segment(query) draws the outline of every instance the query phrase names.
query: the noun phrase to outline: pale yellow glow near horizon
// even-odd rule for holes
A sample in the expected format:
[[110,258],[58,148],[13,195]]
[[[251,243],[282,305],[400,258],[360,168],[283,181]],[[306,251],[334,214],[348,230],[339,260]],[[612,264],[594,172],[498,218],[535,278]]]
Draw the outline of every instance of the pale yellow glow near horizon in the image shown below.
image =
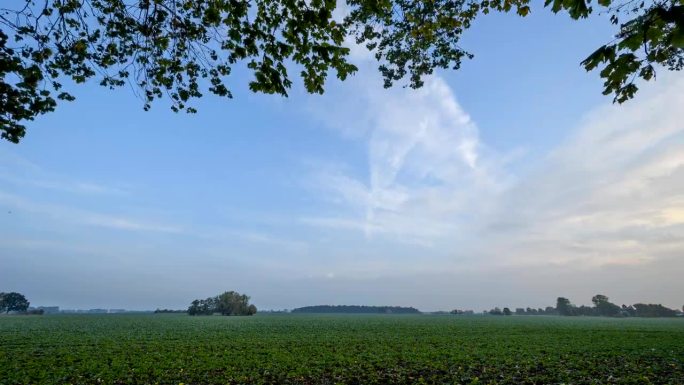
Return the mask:
[[684,207],[672,207],[674,208],[669,208],[662,211],[660,217],[665,221],[667,225],[684,224]]

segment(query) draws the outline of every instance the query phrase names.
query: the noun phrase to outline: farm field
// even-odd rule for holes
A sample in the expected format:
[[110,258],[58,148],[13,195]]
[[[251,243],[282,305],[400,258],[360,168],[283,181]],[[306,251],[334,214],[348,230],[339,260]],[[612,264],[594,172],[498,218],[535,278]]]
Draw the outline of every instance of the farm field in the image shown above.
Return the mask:
[[0,384],[380,384],[684,384],[684,319],[622,319],[516,316],[507,317],[483,316],[466,317],[422,315],[259,315],[252,317],[193,317],[182,315],[59,315],[36,317],[0,316]]

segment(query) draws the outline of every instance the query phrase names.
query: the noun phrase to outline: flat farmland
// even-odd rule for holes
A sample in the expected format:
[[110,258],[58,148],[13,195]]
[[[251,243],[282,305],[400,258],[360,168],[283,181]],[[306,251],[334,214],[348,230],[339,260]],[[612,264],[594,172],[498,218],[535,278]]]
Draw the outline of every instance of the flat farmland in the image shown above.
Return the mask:
[[387,384],[684,384],[684,319],[623,319],[526,316],[340,315],[259,315],[251,317],[193,317],[182,315],[58,315],[54,316],[0,316],[0,384]]

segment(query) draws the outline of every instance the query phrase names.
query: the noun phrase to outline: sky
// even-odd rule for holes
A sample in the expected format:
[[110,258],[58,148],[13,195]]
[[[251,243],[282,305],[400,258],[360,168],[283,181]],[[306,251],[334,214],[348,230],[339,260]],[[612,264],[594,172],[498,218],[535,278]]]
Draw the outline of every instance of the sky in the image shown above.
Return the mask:
[[659,71],[657,81],[643,84],[635,100],[618,106],[603,94],[598,72],[587,73],[578,63],[611,37],[611,25],[601,17],[576,22],[539,7],[527,18],[495,14],[480,18],[465,35],[461,45],[476,55],[457,71],[439,71],[418,90],[399,87],[384,90],[374,62],[362,48],[352,47],[352,59],[361,70],[345,82],[329,79],[325,95],[308,95],[297,82],[288,98],[251,94],[247,89],[248,75],[239,69],[229,81],[235,95],[233,101],[207,96],[197,103],[197,115],[174,114],[162,100],[147,113],[130,89],[110,91],[91,84],[72,89],[78,99],[28,124],[28,133],[19,145],[0,142],[0,291],[23,292],[33,305],[73,308],[183,309],[193,300],[232,290],[248,294],[259,309],[279,309],[320,304],[410,305],[425,311],[553,306],[560,295],[577,304],[589,304],[594,293],[606,294],[615,304],[658,303],[680,309],[684,303],[684,93],[684,75]]

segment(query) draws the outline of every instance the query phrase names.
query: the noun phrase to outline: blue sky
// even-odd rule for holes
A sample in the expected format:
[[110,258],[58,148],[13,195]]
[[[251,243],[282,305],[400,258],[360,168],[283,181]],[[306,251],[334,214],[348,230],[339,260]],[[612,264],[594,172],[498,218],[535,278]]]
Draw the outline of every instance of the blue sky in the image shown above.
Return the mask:
[[656,83],[645,84],[635,101],[613,107],[610,97],[602,96],[598,73],[585,73],[578,62],[610,38],[611,27],[601,18],[578,22],[540,8],[525,20],[508,14],[482,17],[464,37],[463,46],[476,55],[458,71],[440,71],[421,90],[383,89],[375,67],[362,49],[353,49],[360,72],[345,83],[329,80],[325,96],[307,95],[298,84],[287,99],[249,93],[244,71],[237,71],[232,81],[235,100],[206,97],[197,104],[198,115],[173,114],[162,100],[147,113],[128,88],[113,92],[90,85],[74,89],[77,100],[29,124],[28,134],[21,144],[0,143],[0,290],[24,292],[34,305],[147,309],[159,307],[184,308],[193,299],[231,290],[247,292],[259,308],[287,308],[316,304],[381,304],[415,306],[423,310],[552,305],[561,294],[578,303],[588,303],[593,294],[604,293],[619,303],[654,302],[681,308],[684,207],[684,141],[682,75],[661,72]]

